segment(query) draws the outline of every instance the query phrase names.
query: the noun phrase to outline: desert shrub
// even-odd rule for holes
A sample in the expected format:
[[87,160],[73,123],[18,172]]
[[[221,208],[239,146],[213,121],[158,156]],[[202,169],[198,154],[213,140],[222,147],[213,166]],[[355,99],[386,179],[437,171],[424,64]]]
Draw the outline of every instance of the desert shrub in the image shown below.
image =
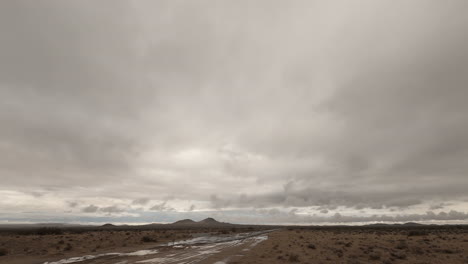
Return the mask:
[[71,244],[69,242],[64,249],[65,251],[69,251],[73,248]]
[[395,253],[391,253],[392,256],[398,259],[402,259],[400,260],[406,259],[406,257],[407,257],[405,253],[401,252],[397,252]]
[[8,254],[8,253],[7,249],[3,248],[0,248],[0,256],[4,256]]
[[370,254],[369,257],[370,260],[379,260],[381,258],[381,254],[378,252],[374,252]]
[[343,250],[339,249],[334,249],[332,250],[339,258],[340,256],[340,258],[344,256]]
[[141,240],[141,241],[146,243],[153,242],[157,242],[157,240],[151,237],[147,236],[143,236]]
[[87,230],[83,229],[71,229],[69,232],[73,234],[82,234],[87,232]]
[[412,230],[408,232],[408,236],[424,236],[428,234],[427,231],[421,230]]
[[424,251],[419,247],[413,247],[411,251],[415,254],[419,255],[423,255],[424,253]]
[[453,250],[449,249],[443,249],[439,251],[446,254],[452,254],[457,253]]
[[401,240],[396,246],[396,248],[401,250],[403,249],[407,249],[408,247],[407,243],[405,241]]
[[59,235],[63,234],[63,230],[59,228],[55,227],[41,227],[43,228],[39,228],[36,232],[37,235]]
[[299,262],[299,256],[296,254],[290,254],[288,260],[291,262]]
[[307,247],[310,249],[316,249],[316,246],[314,244],[310,243],[309,243]]

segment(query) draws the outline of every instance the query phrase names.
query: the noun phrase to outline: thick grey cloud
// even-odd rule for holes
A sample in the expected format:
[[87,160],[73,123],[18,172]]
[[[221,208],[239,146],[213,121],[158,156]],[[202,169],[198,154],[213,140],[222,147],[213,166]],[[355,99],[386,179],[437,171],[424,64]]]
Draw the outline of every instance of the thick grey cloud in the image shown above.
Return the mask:
[[[468,217],[467,213],[450,210],[452,211],[435,213],[431,211],[421,214],[388,215],[355,216],[345,216],[339,213],[336,213],[328,217],[314,215],[312,216],[304,216],[288,213],[287,214],[281,213],[273,215],[268,214],[270,222],[277,223],[287,222],[288,223],[355,223],[378,222],[411,222],[444,221],[466,221]],[[242,220],[247,222],[250,220]],[[252,219],[249,221],[256,221]]]
[[125,212],[125,210],[121,208],[120,208],[117,206],[110,206],[106,207],[100,208],[100,211],[106,213],[110,214],[115,213],[120,213]]
[[141,198],[133,200],[132,204],[139,205],[143,205],[147,204],[150,200],[149,198]]
[[101,212],[109,215],[111,214],[118,213],[122,213],[126,211],[126,210],[115,205],[103,207],[99,207],[91,204],[81,209],[82,212],[87,213],[97,213]]
[[159,204],[153,205],[150,209],[150,210],[157,211],[174,211],[174,209],[166,205],[166,202],[164,202]]
[[94,213],[98,211],[99,209],[100,208],[94,205],[90,205],[82,209],[83,212],[88,213]]
[[[464,0],[435,1],[267,1],[157,1],[77,1],[20,1],[0,2],[0,167],[1,193],[6,197],[0,204],[0,212],[15,215],[42,202],[44,214],[55,207],[64,207],[64,211],[80,207],[83,213],[119,214],[138,209],[154,212],[216,210],[239,208],[320,208],[317,212],[329,218],[344,207],[358,220],[362,210],[383,210],[373,221],[384,220],[385,211],[401,210],[406,214],[397,220],[410,219],[422,207],[432,210],[460,211],[467,201],[468,107],[464,101],[468,96],[468,31],[467,4]],[[448,220],[436,213],[423,215],[422,220]],[[13,202],[19,200],[26,209],[14,209]],[[284,223],[295,217],[293,212],[281,218]]]

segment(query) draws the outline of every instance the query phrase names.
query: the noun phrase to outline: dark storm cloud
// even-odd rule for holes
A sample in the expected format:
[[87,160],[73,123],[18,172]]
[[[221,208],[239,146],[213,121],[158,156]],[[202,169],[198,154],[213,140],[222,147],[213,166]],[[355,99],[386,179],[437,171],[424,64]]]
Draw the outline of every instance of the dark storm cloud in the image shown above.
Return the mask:
[[109,207],[104,207],[99,209],[99,211],[110,214],[115,213],[120,213],[125,212],[125,209],[120,208],[117,206],[107,206]]
[[82,208],[82,211],[86,213],[94,213],[98,211],[99,209],[100,208],[94,205],[89,205],[89,206]]
[[150,209],[150,210],[157,211],[174,211],[174,208],[172,208],[166,205],[166,202],[164,202],[159,204],[153,205]]
[[260,195],[253,194],[247,195],[232,195],[228,196],[212,195],[210,200],[214,208],[220,208],[229,206],[240,207],[267,207],[271,206],[296,207],[319,206],[324,209],[335,209],[339,206],[344,206],[357,209],[370,208],[374,209],[389,208],[393,207],[401,209],[420,204],[432,199],[456,198],[460,198],[464,197],[464,185],[450,184],[450,191],[444,192],[440,186],[435,186],[422,182],[416,185],[394,187],[389,184],[388,189],[374,189],[371,187],[351,183],[347,186],[341,186],[339,185],[327,187],[310,187],[313,183],[301,180],[287,183],[283,191]]
[[138,198],[140,199],[136,199],[132,201],[132,204],[139,205],[145,205],[151,200],[148,198]]
[[1,44],[0,53],[0,105],[1,109],[0,120],[4,125],[0,135],[2,140],[2,175],[8,175],[6,184],[20,182],[22,177],[28,177],[31,184],[42,185],[76,183],[75,178],[83,179],[80,184],[89,185],[89,181],[100,181],[108,175],[127,170],[129,166],[128,160],[136,143],[126,131],[137,111],[129,102],[144,99],[137,94],[142,91],[136,85],[134,41],[130,19],[123,3],[113,2],[111,12],[105,5],[84,1],[77,3],[67,3],[60,1],[4,1],[0,10]]
[[292,218],[289,213],[288,216],[283,215],[283,219],[279,222],[289,220],[293,222],[302,223],[326,222],[339,223],[362,222],[399,222],[422,221],[427,221],[436,220],[441,221],[464,220],[468,219],[468,214],[452,210],[453,211],[436,213],[429,211],[424,214],[416,214],[394,215],[396,216],[388,215],[358,216],[345,216],[337,213],[330,217],[312,216],[302,216],[296,215]]
[[116,205],[101,207],[99,207],[95,205],[89,205],[81,209],[82,212],[87,213],[104,213],[110,215],[110,214],[121,213],[126,211],[127,210]]
[[75,208],[78,204],[77,202],[71,201],[67,201],[68,206],[71,208]]
[[[19,1],[0,2],[0,168],[1,191],[17,191],[23,195],[9,193],[11,201],[21,199],[31,206],[54,195],[72,202],[67,207],[80,207],[84,213],[121,213],[135,205],[160,211],[238,207],[245,208],[318,206],[323,214],[342,206],[358,211],[365,208],[398,210],[424,205],[438,211],[446,201],[466,202],[468,139],[468,88],[468,22],[466,1],[303,1],[282,2],[270,1],[204,1],[194,2],[172,1]],[[442,219],[446,215],[426,214],[423,219]],[[0,208],[13,208],[13,202],[4,202]],[[35,201],[28,197],[31,193],[40,194]]]

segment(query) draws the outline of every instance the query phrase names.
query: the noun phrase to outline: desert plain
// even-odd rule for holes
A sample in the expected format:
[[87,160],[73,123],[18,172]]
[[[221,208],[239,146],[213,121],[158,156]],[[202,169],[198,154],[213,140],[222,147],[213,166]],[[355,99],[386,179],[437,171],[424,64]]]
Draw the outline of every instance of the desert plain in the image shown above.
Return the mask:
[[211,263],[215,264],[240,263],[307,263],[311,264],[340,263],[345,264],[378,263],[386,264],[409,263],[423,264],[436,263],[468,263],[468,227],[463,225],[455,226],[413,225],[327,226],[248,226],[225,224],[214,221],[202,224],[181,222],[181,223],[162,225],[128,226],[71,227],[5,228],[0,231],[0,264],[65,264],[69,263],[92,264],[175,263]]

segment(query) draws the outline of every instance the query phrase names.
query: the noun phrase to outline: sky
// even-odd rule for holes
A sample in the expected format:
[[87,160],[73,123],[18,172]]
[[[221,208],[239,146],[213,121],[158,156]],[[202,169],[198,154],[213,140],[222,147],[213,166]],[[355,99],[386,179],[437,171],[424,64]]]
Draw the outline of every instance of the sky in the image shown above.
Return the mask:
[[208,217],[231,223],[297,224],[395,222],[468,223],[468,15],[468,2],[464,0],[398,0],[236,1],[214,0],[186,1],[134,1],[104,0],[96,1],[0,0],[0,223],[68,222],[73,223],[137,223],[170,222],[185,218],[198,220]]

